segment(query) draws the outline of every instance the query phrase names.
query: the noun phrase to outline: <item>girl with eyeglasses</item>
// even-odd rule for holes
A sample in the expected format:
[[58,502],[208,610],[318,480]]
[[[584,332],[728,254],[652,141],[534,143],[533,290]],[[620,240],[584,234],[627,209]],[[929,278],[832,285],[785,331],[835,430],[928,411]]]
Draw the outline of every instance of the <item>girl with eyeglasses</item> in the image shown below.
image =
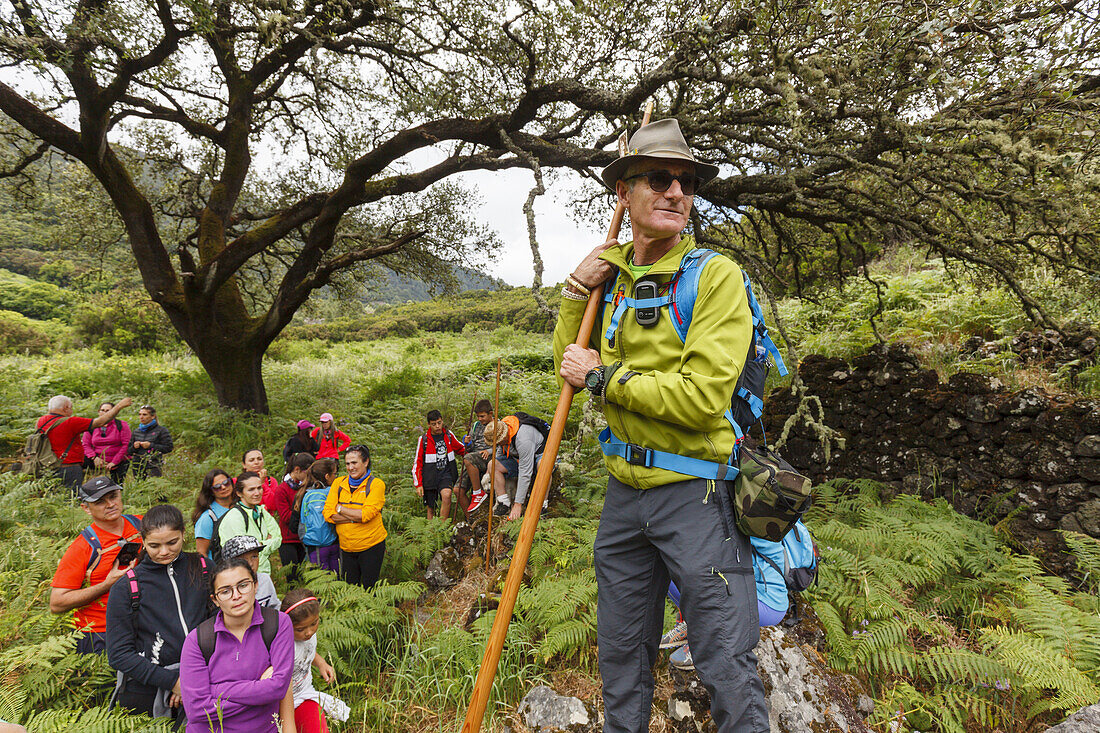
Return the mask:
[[256,574],[244,559],[239,557],[224,561],[215,568],[211,583],[211,597],[218,608],[217,614],[187,635],[182,651],[180,676],[188,733],[295,733],[293,696],[290,686],[294,662],[294,633],[291,618],[272,609],[262,609],[256,600]]
[[143,550],[138,563],[111,588],[106,610],[106,650],[110,666],[122,674],[116,690],[116,702],[123,708],[159,717],[179,717],[182,694],[179,678],[180,655],[187,634],[212,614],[208,593],[208,576],[212,566],[196,554],[184,552],[184,518],[179,509],[171,505],[159,505],[151,508],[143,517],[140,529],[143,540]]
[[220,517],[226,513],[235,502],[232,478],[224,471],[216,468],[207,473],[197,496],[191,518],[195,528],[196,548],[199,554],[205,555],[210,561],[214,559],[211,552],[211,540],[215,524]]
[[[116,418],[99,427],[91,429],[83,434],[81,441],[84,449],[84,468],[99,473],[108,472],[113,482],[120,486],[129,468],[129,447],[131,436],[131,428],[126,421]],[[100,416],[110,413],[115,405],[111,402],[103,402],[99,409]]]

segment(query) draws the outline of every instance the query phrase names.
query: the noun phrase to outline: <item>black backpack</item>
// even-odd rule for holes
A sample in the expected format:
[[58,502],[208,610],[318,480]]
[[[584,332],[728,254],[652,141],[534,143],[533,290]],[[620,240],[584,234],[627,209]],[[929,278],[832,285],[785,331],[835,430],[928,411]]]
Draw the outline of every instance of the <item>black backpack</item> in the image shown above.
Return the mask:
[[242,507],[238,504],[235,504],[215,521],[211,535],[209,550],[215,564],[221,562],[221,553],[220,530],[223,520],[235,509],[241,512],[245,519],[245,529],[247,530],[250,519],[249,513]]
[[550,429],[550,425],[544,420],[521,411],[517,411],[513,414],[518,420],[521,425],[528,425],[537,429],[542,436],[544,445],[548,437]]
[[[215,622],[218,615],[215,615],[205,621],[197,627],[197,643],[206,663],[208,665],[216,646]],[[278,631],[279,619],[280,612],[272,608],[261,606],[261,611],[263,619],[261,626],[261,635],[266,647],[270,651],[271,645]]]
[[[140,588],[136,576],[135,569],[132,567],[127,570],[125,576],[128,580],[130,599],[131,611],[136,613],[140,606]],[[202,587],[207,588],[209,587],[211,569],[204,555],[195,555],[200,564],[202,581]]]

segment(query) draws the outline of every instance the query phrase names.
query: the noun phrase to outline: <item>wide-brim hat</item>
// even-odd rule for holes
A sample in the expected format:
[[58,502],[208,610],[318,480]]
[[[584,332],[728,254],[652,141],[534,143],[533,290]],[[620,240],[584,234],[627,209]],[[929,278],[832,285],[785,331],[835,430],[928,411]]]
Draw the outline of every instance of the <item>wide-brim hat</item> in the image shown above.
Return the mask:
[[716,177],[719,171],[717,166],[697,160],[692,153],[675,118],[667,118],[641,127],[628,141],[628,154],[619,158],[602,170],[601,177],[605,185],[614,192],[616,185],[631,164],[642,159],[652,158],[665,159],[689,162],[695,165],[696,173],[704,183]]

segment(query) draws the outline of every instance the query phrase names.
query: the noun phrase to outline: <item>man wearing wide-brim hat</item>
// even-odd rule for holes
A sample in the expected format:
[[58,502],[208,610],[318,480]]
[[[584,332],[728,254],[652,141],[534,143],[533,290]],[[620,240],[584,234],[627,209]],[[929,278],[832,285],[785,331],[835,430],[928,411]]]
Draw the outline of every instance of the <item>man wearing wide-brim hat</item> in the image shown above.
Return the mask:
[[[711,695],[711,714],[720,732],[761,732],[770,729],[753,650],[759,638],[757,605],[749,541],[734,527],[728,481],[658,466],[681,466],[685,461],[661,461],[659,457],[686,457],[692,465],[722,468],[732,454],[736,436],[725,416],[751,342],[752,317],[740,268],[725,256],[711,254],[698,271],[698,291],[683,340],[676,328],[685,315],[661,300],[669,283],[697,246],[690,236],[683,236],[697,189],[718,174],[717,167],[695,160],[674,118],[642,126],[629,141],[627,154],[604,169],[602,179],[628,209],[633,242],[608,241],[594,249],[575,269],[564,288],[553,344],[561,378],[601,401],[610,431],[601,435],[610,476],[594,550],[598,590],[598,648],[605,712],[604,732],[647,732],[665,597],[670,577],[681,591],[681,605],[696,671]],[[588,348],[573,345],[589,291],[602,283],[609,294]],[[612,441],[626,450],[608,451]]]

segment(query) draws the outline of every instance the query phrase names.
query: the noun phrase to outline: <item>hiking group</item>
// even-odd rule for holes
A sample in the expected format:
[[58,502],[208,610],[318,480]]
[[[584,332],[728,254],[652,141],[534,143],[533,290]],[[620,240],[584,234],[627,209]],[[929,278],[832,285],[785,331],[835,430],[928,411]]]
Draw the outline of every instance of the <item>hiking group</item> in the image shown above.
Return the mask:
[[[631,152],[603,170],[602,179],[629,211],[633,242],[603,242],[579,263],[565,284],[552,346],[560,379],[599,402],[608,425],[599,437],[609,475],[594,551],[597,585],[597,637],[606,733],[648,731],[658,648],[673,648],[673,665],[696,669],[711,698],[712,719],[721,733],[770,729],[754,652],[760,626],[778,623],[788,611],[788,591],[803,589],[813,578],[816,559],[811,536],[798,519],[808,505],[808,483],[748,435],[761,416],[764,379],[772,362],[785,372],[745,273],[728,258],[697,246],[685,230],[696,192],[718,169],[694,158],[673,118],[642,127],[630,141]],[[183,552],[184,518],[177,508],[160,504],[141,516],[123,513],[120,466],[140,460],[143,473],[159,472],[172,439],[155,425],[155,410],[123,453],[125,426],[116,416],[131,402],[104,403],[96,419],[73,417],[71,400],[55,396],[28,443],[27,460],[73,487],[91,522],[63,555],[52,585],[49,608],[56,613],[74,610],[81,652],[105,652],[119,675],[116,702],[132,710],[176,716],[185,709],[188,731],[275,731],[327,730],[326,716],[345,720],[348,706],[313,687],[312,668],[331,683],[336,671],[315,651],[321,604],[307,589],[297,589],[279,598],[269,575],[275,555],[285,567],[311,562],[367,589],[377,582],[385,553],[385,483],[371,471],[371,451],[336,428],[332,414],[322,413],[319,426],[302,419],[282,450],[286,470],[281,482],[269,476],[261,449],[245,451],[237,476],[218,468],[206,473],[192,511],[197,552]],[[441,411],[430,410],[413,455],[412,483],[429,519],[477,511],[493,495],[492,513],[514,520],[522,516],[550,432],[546,422],[520,411],[496,420],[489,400],[479,400],[464,441],[446,427]],[[601,318],[589,344],[573,344],[589,297],[603,287]],[[661,636],[665,596],[676,604],[682,620]],[[94,475],[81,485],[87,457]]]

